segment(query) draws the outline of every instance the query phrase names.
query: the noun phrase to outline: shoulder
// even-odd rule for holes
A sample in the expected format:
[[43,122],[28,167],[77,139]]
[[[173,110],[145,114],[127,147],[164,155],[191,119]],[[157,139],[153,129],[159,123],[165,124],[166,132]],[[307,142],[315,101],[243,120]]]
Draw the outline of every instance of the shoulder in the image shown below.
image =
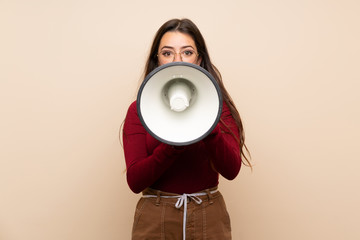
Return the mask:
[[136,118],[134,119],[138,118],[137,109],[137,102],[135,101],[133,102],[129,105],[127,112],[125,121],[126,120],[130,120]]
[[128,133],[126,134],[136,133],[140,131],[143,131],[143,127],[137,112],[137,102],[135,101],[130,104],[130,105],[127,112],[124,123],[124,132]]
[[223,100],[222,104],[223,110],[226,109],[226,110],[229,109],[227,104],[225,100]]
[[137,113],[137,102],[136,100],[132,102],[129,106],[127,111],[127,115],[131,114],[130,115],[135,113],[136,115]]
[[134,110],[135,109],[136,111],[137,105],[137,101],[136,100],[132,102],[129,107],[129,110]]
[[222,115],[225,115],[223,114],[228,115],[230,114],[231,116],[231,112],[230,109],[228,105],[225,101],[223,101],[222,108]]

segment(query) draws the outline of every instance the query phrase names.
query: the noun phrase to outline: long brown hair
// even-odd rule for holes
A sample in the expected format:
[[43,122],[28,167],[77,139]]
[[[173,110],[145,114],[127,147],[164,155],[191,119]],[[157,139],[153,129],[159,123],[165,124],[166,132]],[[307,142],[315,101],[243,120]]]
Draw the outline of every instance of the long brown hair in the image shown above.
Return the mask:
[[252,167],[251,163],[245,154],[244,148],[250,157],[250,154],[245,144],[245,136],[242,122],[238,111],[231,97],[227,91],[223,83],[221,75],[217,68],[212,64],[204,39],[201,33],[195,24],[191,20],[187,19],[171,19],[163,24],[158,30],[154,38],[146,64],[144,72],[145,77],[158,66],[158,60],[157,55],[160,42],[164,34],[171,31],[174,32],[176,31],[190,35],[193,39],[196,45],[199,56],[201,60],[200,66],[207,70],[214,77],[218,83],[220,87],[222,92],[223,98],[229,108],[239,130],[239,138],[229,129],[221,119],[220,120],[238,142],[240,149],[240,153],[242,157],[243,155],[245,161],[244,165]]

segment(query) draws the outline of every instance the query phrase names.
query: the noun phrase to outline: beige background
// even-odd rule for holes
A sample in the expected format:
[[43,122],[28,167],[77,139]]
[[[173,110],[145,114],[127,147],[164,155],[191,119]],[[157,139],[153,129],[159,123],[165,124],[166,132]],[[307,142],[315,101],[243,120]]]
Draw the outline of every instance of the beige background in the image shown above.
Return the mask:
[[359,175],[360,99],[359,94],[360,82],[360,2],[356,0],[284,0],[184,1],[173,3],[169,1],[59,0],[0,0],[0,147],[0,240],[110,240],[129,239],[135,204],[139,196],[129,191],[124,174],[125,165],[121,146],[118,140],[118,130],[128,106],[135,97],[147,53],[154,33],[163,22],[174,17],[189,17],[199,26],[207,42],[214,63],[220,70],[242,116],[247,134],[247,142],[253,156],[254,172],[244,167],[234,182],[221,179],[220,188],[225,197],[232,220],[234,240],[360,239],[359,221],[360,217],[360,179]]

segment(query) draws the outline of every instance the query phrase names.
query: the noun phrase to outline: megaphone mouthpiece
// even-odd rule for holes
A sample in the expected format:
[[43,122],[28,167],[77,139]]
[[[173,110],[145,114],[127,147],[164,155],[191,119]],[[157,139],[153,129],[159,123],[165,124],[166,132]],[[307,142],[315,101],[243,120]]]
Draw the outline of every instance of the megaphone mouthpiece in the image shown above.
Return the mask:
[[170,109],[177,112],[181,112],[185,110],[189,105],[191,98],[191,91],[190,86],[183,81],[174,81],[169,87],[167,95],[169,99]]

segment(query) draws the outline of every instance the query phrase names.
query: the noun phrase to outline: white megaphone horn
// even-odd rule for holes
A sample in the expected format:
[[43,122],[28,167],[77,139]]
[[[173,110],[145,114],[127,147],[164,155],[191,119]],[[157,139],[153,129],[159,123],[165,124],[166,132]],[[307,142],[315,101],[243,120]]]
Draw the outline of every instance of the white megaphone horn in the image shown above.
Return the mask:
[[148,74],[140,87],[137,97],[137,109],[140,120],[147,132],[159,141],[172,145],[179,146],[188,145],[201,140],[207,136],[216,126],[220,118],[222,110],[222,99],[221,90],[215,79],[211,74],[201,67],[197,65],[184,62],[174,62],[158,67]]

